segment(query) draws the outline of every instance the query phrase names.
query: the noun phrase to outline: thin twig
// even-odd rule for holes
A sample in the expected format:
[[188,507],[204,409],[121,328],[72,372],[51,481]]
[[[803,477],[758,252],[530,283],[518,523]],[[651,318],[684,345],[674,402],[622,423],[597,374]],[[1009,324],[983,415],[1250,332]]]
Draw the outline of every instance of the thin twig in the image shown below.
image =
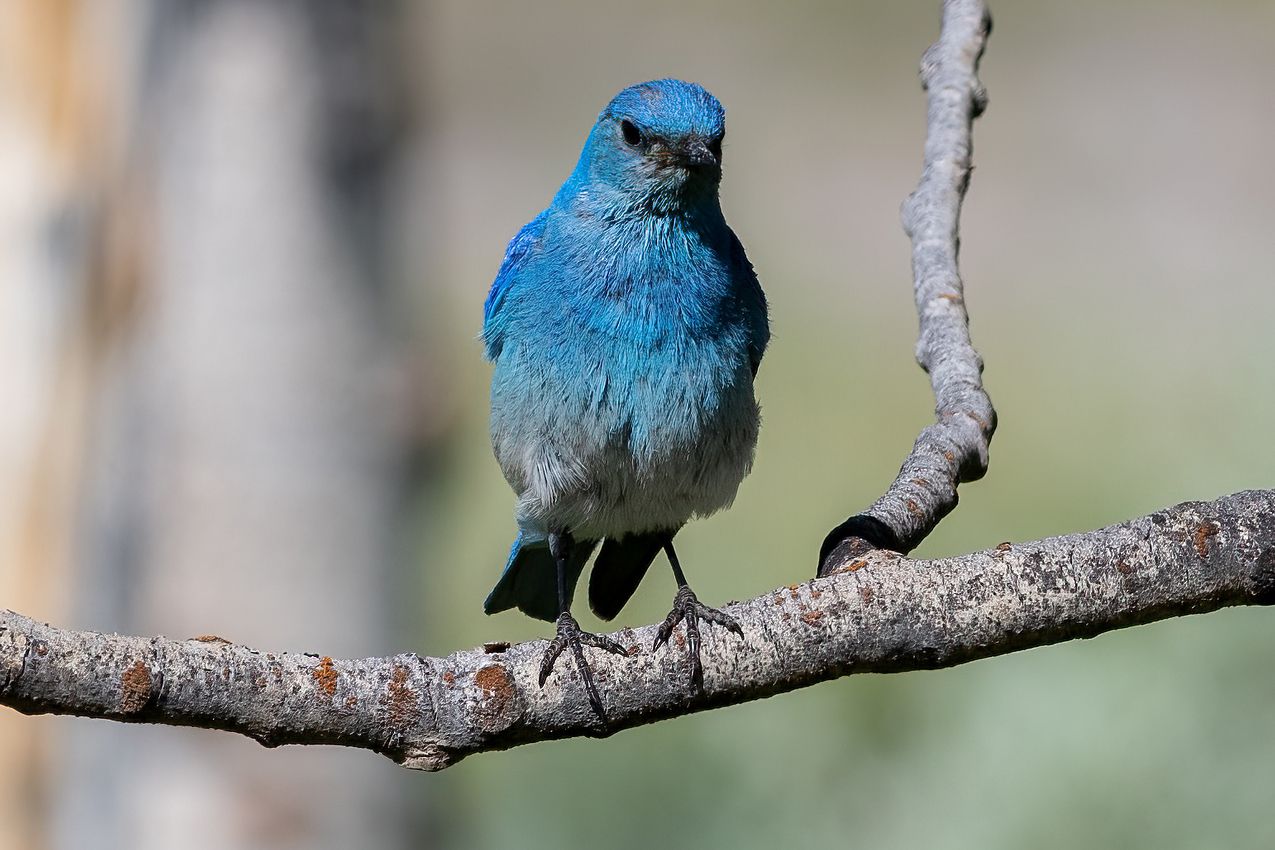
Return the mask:
[[987,97],[976,72],[992,24],[985,4],[976,0],[946,0],[940,38],[924,53],[920,76],[929,98],[923,177],[902,208],[903,225],[911,239],[915,299],[919,318],[917,361],[929,374],[936,401],[936,423],[923,429],[889,489],[864,513],[851,517],[828,534],[821,548],[819,574],[824,575],[873,548],[905,553],[915,548],[957,504],[957,484],[980,479],[987,470],[989,444],[996,425],[996,413],[981,381],[983,363],[970,340],[962,279],[958,273],[959,214],[971,171],[972,122],[986,107]]

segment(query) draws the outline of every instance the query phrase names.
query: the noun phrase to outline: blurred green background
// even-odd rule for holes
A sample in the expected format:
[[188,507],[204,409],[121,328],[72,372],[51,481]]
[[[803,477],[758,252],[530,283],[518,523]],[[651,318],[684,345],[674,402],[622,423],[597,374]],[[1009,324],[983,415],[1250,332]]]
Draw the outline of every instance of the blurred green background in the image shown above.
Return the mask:
[[[393,375],[381,410],[392,411],[367,444],[399,443],[372,466],[393,468],[384,569],[334,562],[332,572],[378,588],[385,632],[341,648],[323,629],[340,611],[278,634],[259,616],[227,636],[279,649],[383,654],[409,647],[434,656],[486,641],[545,637],[545,623],[480,611],[513,539],[512,496],[490,455],[485,425],[488,372],[477,338],[483,298],[510,236],[545,204],[573,165],[596,112],[625,84],[670,75],[703,82],[728,109],[723,209],[747,248],[771,302],[774,339],[758,379],[765,423],[755,465],[733,509],[679,534],[679,553],[703,600],[744,599],[812,575],[823,534],[880,495],[933,409],[927,381],[912,359],[916,325],[899,204],[918,180],[925,111],[915,66],[939,27],[937,3],[451,2],[338,5],[335,44],[368,48],[310,87],[356,136],[337,191],[338,232],[375,256],[348,277],[383,281],[368,310],[396,365],[352,374],[359,385]],[[981,70],[991,106],[975,127],[975,170],[962,219],[962,267],[975,342],[1000,419],[987,478],[962,489],[960,506],[915,554],[935,557],[1106,525],[1171,504],[1275,483],[1275,333],[1275,169],[1272,165],[1275,5],[1265,2],[1102,2],[993,4],[995,26]],[[439,775],[409,774],[366,753],[269,751],[224,735],[114,726],[99,734],[131,746],[184,734],[277,768],[284,786],[302,771],[338,773],[315,793],[320,809],[358,808],[377,831],[351,826],[358,846],[492,848],[718,846],[1267,848],[1275,845],[1275,620],[1258,609],[1221,611],[935,672],[845,679],[788,695],[592,740],[556,742],[474,757]],[[220,816],[193,793],[164,820],[186,843],[164,845],[140,816],[88,834],[65,826],[89,809],[60,803],[71,732],[92,722],[4,714],[0,730],[20,739],[39,728],[45,789],[27,814],[30,833],[51,846],[357,846],[307,829],[301,807],[215,835],[192,825]],[[80,519],[66,533],[63,589],[29,597],[25,612],[80,628],[146,628],[152,621],[91,616],[73,602],[85,533]],[[181,188],[189,167],[236,173],[233,158],[264,144],[254,125],[243,147],[213,144],[144,183],[170,199],[155,217],[184,221]],[[185,119],[118,143],[126,173],[148,172],[174,133],[196,132]],[[656,569],[618,623],[651,623],[666,613],[674,585]],[[193,599],[171,632],[202,633],[244,603],[234,594]],[[294,86],[264,91],[247,70],[222,96],[256,99],[267,118],[299,96]],[[92,469],[103,393],[90,389],[75,464]],[[93,295],[96,276],[84,272],[79,306],[50,312],[91,324],[117,301]],[[117,44],[115,57],[165,53],[99,25],[87,42]],[[221,3],[239,9],[282,8],[281,34],[325,5]],[[185,264],[162,256],[138,275],[181,277]],[[154,29],[161,33],[208,26],[207,10]],[[145,3],[130,5],[139,27],[157,13]],[[98,227],[110,231],[110,204],[94,207]],[[16,584],[31,560],[1,566]],[[157,756],[153,785],[174,782]],[[356,97],[354,79],[387,96]],[[216,337],[235,349],[241,324]],[[227,378],[232,388],[252,379],[251,367]],[[195,254],[195,263],[222,263],[225,254]],[[254,357],[275,356],[267,332]],[[382,156],[370,192],[360,180]],[[216,41],[233,59],[239,40]]]

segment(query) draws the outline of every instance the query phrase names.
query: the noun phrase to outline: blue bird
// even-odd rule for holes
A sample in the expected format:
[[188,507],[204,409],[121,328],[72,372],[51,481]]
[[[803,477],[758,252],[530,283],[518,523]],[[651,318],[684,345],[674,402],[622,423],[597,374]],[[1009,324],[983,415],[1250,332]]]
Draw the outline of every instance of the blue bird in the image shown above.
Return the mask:
[[581,643],[627,656],[615,641],[582,631],[569,610],[576,584],[589,556],[601,545],[589,582],[589,606],[608,621],[619,613],[660,551],[667,554],[677,585],[673,609],[658,631],[654,651],[684,621],[694,687],[702,687],[699,621],[711,622],[743,636],[734,619],[697,601],[673,550],[673,537],[691,517],[706,516],[730,505],[752,463],[760,422],[753,382],[769,339],[766,299],[740,242],[725,222],[718,200],[725,112],[716,98],[698,84],[668,79],[634,85],[621,91],[598,116],[574,170],[547,207],[514,237],[485,302],[482,338],[494,369],[491,388],[491,441],[500,467],[517,496],[518,533],[503,574],[484,604],[488,614],[516,607],[533,617],[556,623],[556,635],[543,656],[539,679],[542,687],[561,652],[570,647],[593,709],[606,719]]

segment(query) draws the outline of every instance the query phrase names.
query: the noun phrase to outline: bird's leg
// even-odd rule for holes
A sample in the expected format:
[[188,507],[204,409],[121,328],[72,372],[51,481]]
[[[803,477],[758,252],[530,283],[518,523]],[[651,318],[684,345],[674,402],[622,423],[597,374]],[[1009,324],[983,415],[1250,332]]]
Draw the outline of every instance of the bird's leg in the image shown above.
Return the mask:
[[604,723],[606,719],[602,702],[583,652],[582,643],[617,654],[627,656],[629,651],[608,637],[582,631],[570,611],[570,602],[567,592],[567,566],[573,541],[569,532],[564,531],[549,534],[549,548],[556,565],[558,599],[560,613],[556,622],[556,634],[543,655],[538,682],[542,688],[560,654],[569,647],[582,678],[591,707]]
[[671,564],[678,587],[674,600],[673,608],[658,630],[653,649],[667,642],[677,624],[684,620],[691,668],[691,684],[697,689],[703,689],[703,674],[700,656],[701,638],[699,627],[700,619],[718,625],[739,636],[743,636],[742,629],[734,619],[721,611],[702,604],[688,585],[670,540],[664,544],[664,549]]

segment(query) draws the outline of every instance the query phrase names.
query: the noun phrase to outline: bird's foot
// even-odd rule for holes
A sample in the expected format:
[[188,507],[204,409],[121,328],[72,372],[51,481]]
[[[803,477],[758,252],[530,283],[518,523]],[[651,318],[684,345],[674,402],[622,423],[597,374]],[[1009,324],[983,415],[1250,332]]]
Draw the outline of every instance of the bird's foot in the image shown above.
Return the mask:
[[697,689],[703,689],[703,674],[700,656],[701,638],[699,627],[700,620],[718,625],[739,636],[743,636],[742,629],[734,619],[721,611],[702,604],[688,585],[682,585],[675,595],[673,608],[658,630],[652,650],[667,642],[677,624],[684,621],[691,669],[691,685]]
[[569,647],[574,658],[576,666],[581,675],[590,704],[597,715],[604,723],[606,719],[601,698],[594,682],[591,670],[584,656],[582,646],[586,644],[618,655],[629,656],[628,650],[608,637],[582,631],[574,617],[568,612],[563,612],[556,621],[556,634],[543,654],[538,683],[543,687],[559,656]]

